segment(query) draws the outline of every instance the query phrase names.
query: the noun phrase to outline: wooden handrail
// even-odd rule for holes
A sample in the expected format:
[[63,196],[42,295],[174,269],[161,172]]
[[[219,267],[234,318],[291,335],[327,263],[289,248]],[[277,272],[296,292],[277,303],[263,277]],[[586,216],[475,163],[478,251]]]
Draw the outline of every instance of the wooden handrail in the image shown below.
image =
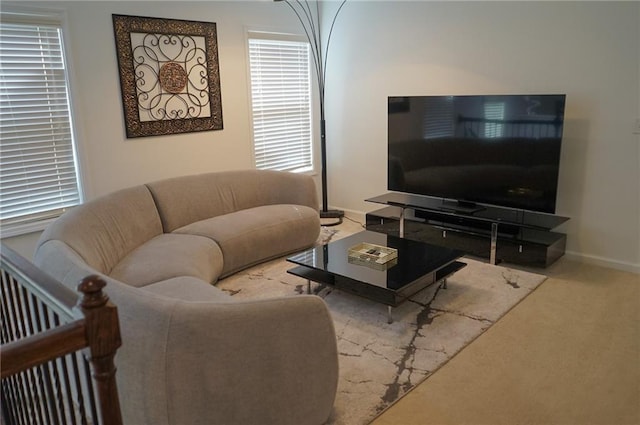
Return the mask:
[[82,349],[87,346],[87,340],[85,334],[85,321],[78,320],[13,342],[2,345],[1,360],[1,378],[5,378],[48,361]]

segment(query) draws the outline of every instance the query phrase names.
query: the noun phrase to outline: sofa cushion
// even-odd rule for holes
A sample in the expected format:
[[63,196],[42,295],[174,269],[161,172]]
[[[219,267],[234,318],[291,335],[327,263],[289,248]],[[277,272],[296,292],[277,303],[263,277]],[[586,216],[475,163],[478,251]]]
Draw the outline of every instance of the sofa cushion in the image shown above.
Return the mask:
[[200,302],[234,302],[235,300],[229,294],[214,286],[199,279],[187,276],[183,276],[165,280],[145,286],[140,289],[154,294],[185,301]]
[[236,171],[219,172],[177,177],[146,184],[153,196],[162,221],[164,232],[169,233],[176,229],[201,220],[263,205],[290,204],[303,205],[318,210],[317,193],[313,179],[308,175],[268,170],[242,170]]
[[316,241],[320,231],[320,226],[318,212],[311,208],[298,205],[267,205],[254,208],[247,209],[199,221],[177,229],[174,233],[205,236],[215,241],[221,247],[224,258],[224,264],[221,277],[227,276],[242,269],[266,260],[309,247]]
[[183,276],[189,276],[213,283],[217,280],[221,272],[223,264],[221,249],[212,239],[195,235],[177,234],[163,234],[153,238],[133,251],[114,267],[109,276],[135,287],[140,287],[172,278]]
[[144,186],[137,186],[118,191],[100,198],[87,202],[68,211],[56,220],[54,225],[48,226],[39,239],[38,246],[50,240],[60,240],[67,244],[91,267],[100,273],[109,274],[114,266],[133,250],[150,239],[162,233],[162,225],[153,199],[148,189]]

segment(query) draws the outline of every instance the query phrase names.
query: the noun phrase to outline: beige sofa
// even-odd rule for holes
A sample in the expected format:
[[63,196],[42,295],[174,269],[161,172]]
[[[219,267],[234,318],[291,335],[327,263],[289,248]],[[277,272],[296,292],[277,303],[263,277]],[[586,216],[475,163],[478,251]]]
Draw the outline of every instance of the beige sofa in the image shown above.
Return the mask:
[[323,424],[331,413],[337,386],[338,365],[335,332],[329,312],[321,298],[307,295],[279,299],[239,301],[212,285],[219,279],[252,265],[314,245],[320,230],[316,190],[312,177],[282,172],[247,170],[179,177],[121,190],[70,210],[48,227],[40,238],[34,257],[35,264],[72,288],[86,275],[98,273],[106,278],[108,295],[119,308],[123,345],[116,360],[124,423],[137,425],[256,424]]

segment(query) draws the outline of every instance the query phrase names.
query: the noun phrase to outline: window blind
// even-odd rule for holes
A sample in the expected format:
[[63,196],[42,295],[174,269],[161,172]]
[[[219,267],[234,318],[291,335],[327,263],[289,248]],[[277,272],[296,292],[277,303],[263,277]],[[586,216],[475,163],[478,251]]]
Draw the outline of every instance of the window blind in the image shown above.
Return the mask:
[[307,42],[249,37],[249,60],[251,80],[251,97],[255,162],[256,168],[298,172],[312,170],[312,127],[310,50]]
[[68,94],[67,79],[60,26],[48,24],[11,23],[4,15],[0,33],[0,220],[3,236],[7,236],[40,221],[56,217],[66,209],[81,202],[77,175]]

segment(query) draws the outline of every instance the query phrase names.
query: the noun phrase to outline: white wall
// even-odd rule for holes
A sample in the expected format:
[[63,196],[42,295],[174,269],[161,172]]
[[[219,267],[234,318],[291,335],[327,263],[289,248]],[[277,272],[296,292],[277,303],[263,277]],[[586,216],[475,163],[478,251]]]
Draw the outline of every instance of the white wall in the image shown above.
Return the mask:
[[[561,230],[568,232],[568,250],[578,257],[627,269],[640,270],[639,171],[638,135],[632,135],[634,121],[639,117],[640,4],[635,2],[412,2],[351,0],[344,6],[334,29],[328,65],[327,92],[327,119],[329,162],[329,202],[334,207],[360,212],[378,208],[363,200],[386,191],[386,101],[387,95],[506,93],[567,93],[565,136],[561,166],[558,213],[572,218]],[[171,176],[252,167],[245,37],[246,27],[298,30],[298,23],[285,4],[270,1],[142,2],[72,2],[44,1],[45,7],[66,8],[69,20],[68,47],[70,51],[75,114],[85,190],[88,199],[131,185]],[[217,22],[224,130],[169,136],[129,139],[125,136],[111,13]],[[34,235],[9,241],[28,255],[35,241]],[[335,10],[336,2],[327,3],[327,11]]]
[[386,191],[386,97],[392,95],[511,93],[567,93],[567,99],[557,212],[572,219],[559,230],[568,232],[568,255],[640,272],[639,177],[639,136],[633,133],[635,121],[639,116],[640,3],[634,2],[356,2],[344,6],[334,29],[327,76],[327,135],[329,158],[329,204],[349,210],[368,211],[380,208],[363,200]]

